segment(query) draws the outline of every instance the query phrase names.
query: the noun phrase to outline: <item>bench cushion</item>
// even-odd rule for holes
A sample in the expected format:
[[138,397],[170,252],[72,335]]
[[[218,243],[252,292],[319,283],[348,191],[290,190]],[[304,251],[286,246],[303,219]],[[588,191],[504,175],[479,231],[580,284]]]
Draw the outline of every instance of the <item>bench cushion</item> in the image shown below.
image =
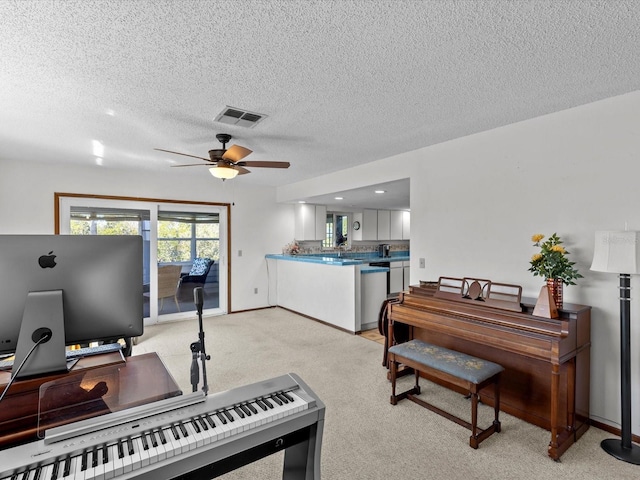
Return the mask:
[[501,365],[471,356],[466,354],[423,342],[419,340],[412,340],[407,342],[392,346],[388,352],[400,356],[434,369],[441,371],[470,382],[478,384],[504,370]]

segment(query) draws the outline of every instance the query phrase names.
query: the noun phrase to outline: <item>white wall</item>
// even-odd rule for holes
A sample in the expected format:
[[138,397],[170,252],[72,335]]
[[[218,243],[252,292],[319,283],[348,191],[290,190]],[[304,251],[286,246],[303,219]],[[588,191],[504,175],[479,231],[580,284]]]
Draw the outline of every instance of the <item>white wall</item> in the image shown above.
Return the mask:
[[[627,221],[630,229],[640,229],[640,164],[634,160],[640,153],[640,138],[636,128],[640,121],[640,92],[623,96],[476,135],[427,149],[424,161],[416,165],[423,172],[411,179],[412,230],[412,268],[414,258],[426,257],[427,270],[419,273],[419,278],[433,279],[443,274],[455,276],[478,276],[522,285],[526,296],[537,297],[542,281],[527,271],[530,257],[536,250],[529,239],[533,233],[560,234],[584,278],[575,286],[565,287],[565,301],[592,305],[591,396],[591,416],[597,420],[617,425],[620,417],[618,277],[614,275],[590,272],[595,230],[623,229]],[[635,293],[631,309],[634,320],[632,330],[633,433],[640,434],[640,302],[640,295]],[[633,278],[634,292],[640,292],[638,278]]]
[[[0,233],[30,233],[49,234],[54,232],[54,192],[93,194],[212,202],[235,203],[231,208],[231,264],[232,272],[231,293],[231,309],[235,311],[268,306],[265,253],[279,253],[283,245],[293,240],[293,206],[275,204],[275,189],[270,187],[244,187],[241,178],[225,182],[212,178],[205,169],[200,177],[185,176],[174,169],[164,174],[145,172],[126,172],[95,166],[72,166],[8,162],[0,159]],[[238,256],[238,250],[242,250],[242,257]],[[253,293],[258,287],[258,294]]]
[[[584,278],[575,286],[565,287],[565,301],[592,305],[591,394],[591,417],[618,427],[620,419],[618,279],[616,275],[590,272],[595,230],[623,229],[627,221],[630,229],[640,229],[640,92],[628,94],[411,152],[345,171],[278,189],[278,201],[294,200],[298,194],[313,195],[378,183],[410,176],[411,212],[411,281],[434,280],[442,275],[473,276],[522,285],[525,296],[536,297],[543,281],[527,271],[531,255],[536,252],[529,238],[535,233],[560,234]],[[632,295],[632,380],[633,434],[640,434],[640,280],[634,276]],[[426,269],[419,269],[420,257],[426,258]]]

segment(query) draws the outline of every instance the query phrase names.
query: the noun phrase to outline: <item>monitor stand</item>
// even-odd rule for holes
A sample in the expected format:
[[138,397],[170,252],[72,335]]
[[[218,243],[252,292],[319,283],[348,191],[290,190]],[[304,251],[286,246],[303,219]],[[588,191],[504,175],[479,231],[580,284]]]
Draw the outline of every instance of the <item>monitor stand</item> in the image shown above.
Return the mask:
[[35,348],[20,371],[15,377],[18,378],[49,373],[68,371],[65,352],[65,334],[64,325],[63,294],[62,290],[53,290],[55,291],[28,292],[19,335],[12,372],[16,372],[21,364],[35,344],[44,337],[50,337]]

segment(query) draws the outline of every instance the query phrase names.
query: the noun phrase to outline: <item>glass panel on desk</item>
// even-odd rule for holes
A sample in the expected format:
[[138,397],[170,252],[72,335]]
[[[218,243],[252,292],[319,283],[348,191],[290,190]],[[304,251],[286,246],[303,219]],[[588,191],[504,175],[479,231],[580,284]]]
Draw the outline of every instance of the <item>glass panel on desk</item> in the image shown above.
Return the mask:
[[61,378],[41,384],[39,392],[38,437],[43,438],[47,429],[161,400],[183,394],[177,384],[160,359],[155,353],[129,357],[127,362],[93,369],[75,368]]
[[118,406],[119,376],[119,366],[111,366],[92,370],[81,370],[77,372],[73,372],[59,379],[42,384],[40,391],[38,419],[38,437],[43,439],[45,430],[88,418],[112,412],[112,406]]

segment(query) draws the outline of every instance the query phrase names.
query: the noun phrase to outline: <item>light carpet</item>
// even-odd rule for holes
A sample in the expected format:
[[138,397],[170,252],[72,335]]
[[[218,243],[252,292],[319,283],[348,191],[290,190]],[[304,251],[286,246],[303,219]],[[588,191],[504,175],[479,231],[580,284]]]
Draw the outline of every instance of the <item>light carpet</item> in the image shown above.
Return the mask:
[[[624,463],[606,454],[599,446],[601,440],[613,436],[593,427],[556,462],[547,456],[549,432],[501,412],[502,432],[493,435],[474,450],[468,444],[470,431],[407,400],[393,406],[389,403],[390,387],[382,362],[382,345],[359,336],[346,333],[279,308],[212,317],[203,319],[207,352],[212,358],[206,365],[210,392],[222,391],[292,372],[300,375],[326,405],[325,427],[322,444],[322,478],[329,480],[388,480],[398,478],[441,479],[581,479],[639,479],[640,467]],[[192,320],[149,326],[134,348],[134,354],[157,352],[184,392],[190,392],[191,343],[198,340],[198,320]],[[282,479],[283,453],[278,453],[220,477],[224,479]],[[470,403],[460,395],[423,380],[422,397],[466,419],[470,419]],[[492,408],[481,405],[479,426],[488,426],[492,418]],[[399,383],[399,389],[409,388],[413,379],[405,377]]]

